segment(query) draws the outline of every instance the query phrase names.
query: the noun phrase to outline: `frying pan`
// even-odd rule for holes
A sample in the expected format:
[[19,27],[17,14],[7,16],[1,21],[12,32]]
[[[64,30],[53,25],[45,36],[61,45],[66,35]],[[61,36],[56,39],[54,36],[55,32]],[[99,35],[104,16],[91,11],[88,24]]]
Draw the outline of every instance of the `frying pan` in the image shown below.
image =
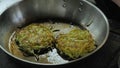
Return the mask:
[[[77,61],[79,61],[91,55],[97,51],[103,46],[107,39],[109,34],[109,24],[106,17],[102,12],[101,10],[96,7],[96,6],[85,0],[24,0],[14,5],[6,10],[0,17],[0,45],[1,49],[9,55],[16,59],[17,59],[24,62],[33,64],[42,65],[58,65],[70,63]],[[24,59],[19,58],[11,54],[8,48],[8,45],[9,39],[12,33],[19,27],[21,27],[25,25],[25,24],[29,24],[29,22],[36,20],[40,19],[38,20],[47,19],[58,19],[63,20],[61,19],[72,21],[74,25],[75,24],[79,24],[83,26],[88,30],[89,30],[95,40],[97,47],[95,50],[88,54],[78,59],[69,61],[64,63],[53,64],[41,63],[34,62]]]

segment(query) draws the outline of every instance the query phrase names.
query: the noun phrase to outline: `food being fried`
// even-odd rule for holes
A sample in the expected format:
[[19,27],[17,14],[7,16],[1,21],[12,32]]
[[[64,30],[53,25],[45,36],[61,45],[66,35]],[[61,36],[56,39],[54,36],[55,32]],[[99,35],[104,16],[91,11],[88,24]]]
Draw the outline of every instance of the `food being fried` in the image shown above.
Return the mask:
[[76,29],[78,28],[71,30],[69,33],[65,34],[60,34],[57,38],[56,43],[56,47],[60,52],[61,56],[63,54],[67,56],[72,59],[76,59],[87,54],[92,51],[96,48],[95,45],[94,39],[92,37],[88,30]]
[[[88,30],[82,29],[81,29],[77,26],[69,25],[71,24],[59,23],[54,23],[56,24],[50,23],[45,22],[43,23],[34,23],[22,28],[15,31],[15,33],[11,36],[10,40],[10,52],[15,55],[20,57],[21,58],[25,58],[23,59],[29,58],[31,62],[31,58],[32,56],[32,61],[46,62],[47,59],[48,61],[48,57],[51,57],[53,59],[49,61],[51,62],[54,58],[54,60],[59,62],[58,58],[62,57],[62,59],[71,60],[76,59],[87,54],[92,51],[95,50],[96,46],[95,47],[95,42]],[[42,59],[43,55],[46,56],[45,61],[39,60],[39,58]],[[56,59],[52,56],[54,53],[58,54],[56,58],[58,59]],[[56,51],[58,52],[54,52],[54,49],[58,50]],[[35,58],[35,59],[33,58],[34,56]],[[16,46],[17,45],[19,46]],[[49,51],[50,50],[52,51]],[[20,54],[17,54],[18,53]],[[29,56],[31,57],[28,57]]]
[[46,28],[46,27],[39,24],[31,24],[21,29],[16,32],[16,36],[15,40],[17,45],[18,45],[20,50],[21,50],[27,54],[32,55],[41,53],[43,49],[44,50],[50,48],[53,46],[54,39],[53,34],[50,30],[51,29]]

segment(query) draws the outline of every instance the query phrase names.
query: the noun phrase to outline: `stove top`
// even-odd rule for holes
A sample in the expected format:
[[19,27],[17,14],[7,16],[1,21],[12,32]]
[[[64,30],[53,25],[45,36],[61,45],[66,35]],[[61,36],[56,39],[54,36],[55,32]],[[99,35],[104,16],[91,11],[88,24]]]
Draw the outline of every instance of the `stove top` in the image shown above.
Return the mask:
[[[111,20],[109,20],[110,26],[110,33],[107,41],[103,47],[98,51],[92,55],[80,61],[69,64],[58,66],[57,67],[57,68],[64,68],[65,66],[65,68],[69,67],[73,68],[71,67],[80,68],[118,68],[118,61],[120,54],[120,25],[119,21],[109,19]],[[56,68],[56,67],[57,66],[40,66],[28,64],[20,61],[16,60],[9,56],[0,49],[0,68],[24,68],[22,67],[27,68],[38,68],[42,67],[47,68]]]

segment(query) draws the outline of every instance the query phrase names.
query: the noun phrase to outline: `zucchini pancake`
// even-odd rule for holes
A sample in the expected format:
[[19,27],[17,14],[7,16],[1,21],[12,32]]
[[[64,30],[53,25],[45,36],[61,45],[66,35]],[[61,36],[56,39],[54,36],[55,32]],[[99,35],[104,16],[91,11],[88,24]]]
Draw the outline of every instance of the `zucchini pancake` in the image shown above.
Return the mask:
[[56,46],[57,48],[60,52],[60,54],[63,54],[67,56],[71,59],[76,59],[87,54],[88,53],[92,51],[96,48],[95,45],[95,43],[91,35],[88,30],[74,29],[69,32],[70,33],[64,34],[60,34],[57,39],[57,43]]
[[53,33],[47,28],[39,24],[31,24],[21,29],[16,32],[16,36],[15,40],[17,44],[19,47],[19,49],[26,53],[26,54],[31,55],[38,54],[44,51],[41,50],[47,50],[47,49],[52,47],[53,45],[54,40]]

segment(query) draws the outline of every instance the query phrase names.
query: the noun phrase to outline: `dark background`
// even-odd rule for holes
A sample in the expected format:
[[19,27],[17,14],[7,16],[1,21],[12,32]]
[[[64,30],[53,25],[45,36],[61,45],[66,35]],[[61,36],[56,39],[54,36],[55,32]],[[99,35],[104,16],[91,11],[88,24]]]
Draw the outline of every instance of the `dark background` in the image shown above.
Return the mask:
[[100,8],[109,19],[113,19],[119,21],[120,21],[120,7],[119,7],[114,3],[110,0],[94,0],[96,1],[96,5]]

